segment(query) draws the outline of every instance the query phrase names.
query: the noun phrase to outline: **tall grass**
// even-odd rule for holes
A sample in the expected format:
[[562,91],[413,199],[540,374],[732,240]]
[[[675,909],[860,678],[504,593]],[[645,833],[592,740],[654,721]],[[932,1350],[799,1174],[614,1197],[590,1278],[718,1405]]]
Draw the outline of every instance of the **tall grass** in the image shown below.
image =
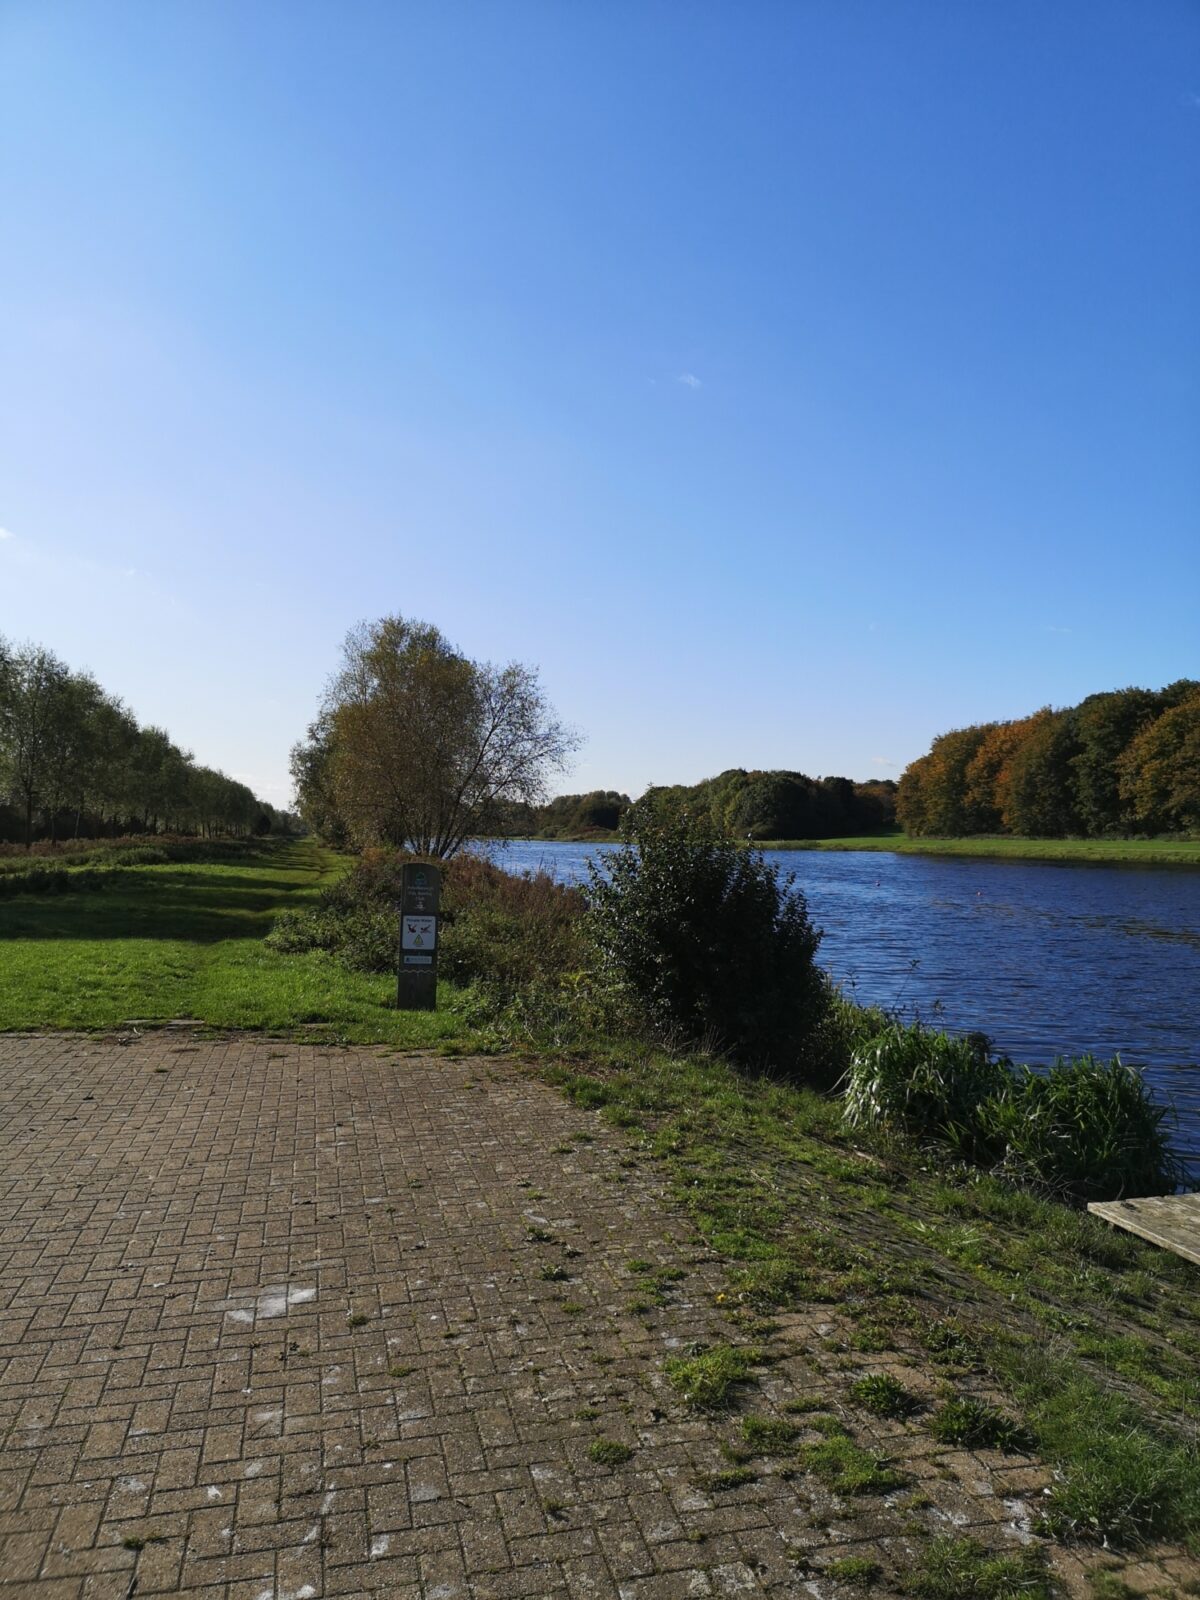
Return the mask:
[[1168,1139],[1169,1109],[1154,1102],[1140,1073],[1116,1059],[1102,1063],[1088,1054],[1076,1060],[1059,1060],[1044,1073],[991,1058],[983,1038],[958,1039],[915,1025],[890,1024],[852,1052],[842,1113],[848,1128],[942,1146],[956,1158],[989,1168],[1010,1179],[1078,1203],[1174,1191],[1185,1172]]

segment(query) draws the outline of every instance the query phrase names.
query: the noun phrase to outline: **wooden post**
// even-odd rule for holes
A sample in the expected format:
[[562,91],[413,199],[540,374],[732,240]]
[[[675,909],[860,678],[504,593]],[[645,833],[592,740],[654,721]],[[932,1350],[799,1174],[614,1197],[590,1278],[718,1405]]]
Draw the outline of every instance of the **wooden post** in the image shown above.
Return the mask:
[[438,917],[440,897],[440,870],[435,866],[423,863],[408,863],[403,866],[398,946],[397,1008],[408,1010],[436,1010],[437,972]]

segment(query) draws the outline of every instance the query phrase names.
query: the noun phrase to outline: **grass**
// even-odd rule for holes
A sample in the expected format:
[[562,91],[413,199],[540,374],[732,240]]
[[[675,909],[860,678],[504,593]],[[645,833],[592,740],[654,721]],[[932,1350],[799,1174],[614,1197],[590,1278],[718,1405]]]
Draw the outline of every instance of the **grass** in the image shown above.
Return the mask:
[[962,1445],[968,1448],[982,1448],[1016,1451],[1027,1449],[1031,1443],[1027,1430],[987,1403],[971,1395],[947,1400],[929,1421],[930,1433],[941,1443]]
[[1002,1555],[990,1554],[974,1539],[940,1538],[932,1542],[907,1577],[905,1586],[908,1593],[920,1600],[1051,1600],[1051,1592],[1040,1551],[1028,1550]]
[[846,1433],[838,1431],[814,1444],[804,1445],[798,1454],[801,1464],[835,1493],[845,1496],[885,1493],[903,1486],[908,1480],[903,1473],[892,1468],[885,1459],[861,1448]]
[[752,1380],[752,1369],[760,1354],[757,1350],[721,1345],[687,1358],[673,1358],[666,1363],[665,1370],[668,1381],[690,1407],[697,1410],[712,1411],[727,1408],[732,1402],[735,1390]]
[[696,1487],[710,1493],[727,1493],[757,1480],[757,1474],[751,1469],[744,1466],[736,1466],[707,1473],[699,1474],[693,1480]]
[[791,1453],[795,1446],[795,1440],[802,1430],[799,1426],[780,1419],[748,1415],[742,1419],[742,1435],[747,1444],[760,1454],[780,1454]]
[[127,866],[105,874],[102,889],[44,896],[20,895],[0,899],[0,943],[3,947],[4,983],[0,987],[0,1031],[60,1028],[107,1030],[135,1021],[190,1019],[214,1029],[305,1030],[308,1037],[389,1043],[409,1049],[466,1044],[472,1033],[453,1007],[453,990],[439,992],[444,1008],[432,1013],[397,1013],[392,1007],[394,984],[387,978],[351,973],[321,952],[298,956],[271,952],[260,942],[281,909],[305,904],[346,867],[344,859],[308,840],[247,845],[235,860]]
[[776,840],[759,842],[755,847],[768,850],[878,851],[905,854],[951,855],[1005,859],[1025,859],[1070,862],[1117,863],[1200,867],[1200,840],[1152,839],[1039,839],[998,836],[955,838],[913,838],[899,831],[862,836],[814,840]]
[[836,1582],[863,1587],[870,1587],[882,1574],[882,1569],[879,1563],[866,1557],[846,1557],[829,1562],[823,1569],[824,1575]]
[[[978,1371],[1056,1475],[1043,1504],[1051,1528],[1129,1548],[1160,1540],[1200,1540],[1200,1282],[1187,1264],[1060,1202],[1023,1191],[969,1168],[956,1170],[896,1147],[873,1151],[842,1127],[837,1103],[786,1083],[739,1076],[718,1059],[648,1052],[615,1040],[551,1065],[537,1058],[534,1068],[571,1098],[632,1133],[730,1275],[727,1308],[745,1341],[668,1363],[668,1379],[693,1406],[727,1406],[755,1363],[746,1355],[763,1316],[778,1306],[830,1303],[850,1326],[831,1341],[828,1363],[863,1347],[898,1355],[935,1383]],[[835,1473],[842,1443],[817,1456]]]
[[592,1441],[587,1452],[590,1460],[597,1464],[613,1468],[630,1460],[633,1454],[632,1448],[624,1443],[601,1437]]
[[896,1419],[910,1416],[919,1406],[919,1401],[893,1376],[886,1374],[873,1374],[854,1381],[850,1386],[849,1393],[852,1400],[859,1406],[875,1415]]

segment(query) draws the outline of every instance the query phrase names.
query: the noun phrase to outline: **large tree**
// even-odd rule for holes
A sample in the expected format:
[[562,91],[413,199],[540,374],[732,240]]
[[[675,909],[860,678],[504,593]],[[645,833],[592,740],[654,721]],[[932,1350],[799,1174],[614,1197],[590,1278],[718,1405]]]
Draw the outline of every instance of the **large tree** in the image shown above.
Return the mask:
[[1127,828],[1133,820],[1128,806],[1122,806],[1119,788],[1121,755],[1141,731],[1156,719],[1162,709],[1161,697],[1145,689],[1133,687],[1089,696],[1077,707],[1075,722],[1079,750],[1073,761],[1076,805],[1083,829],[1089,836],[1098,837]]
[[1200,690],[1180,702],[1142,730],[1126,749],[1119,762],[1121,799],[1130,809],[1135,825],[1151,833],[1200,830]]
[[[500,667],[467,659],[433,626],[400,617],[388,617],[353,630],[347,637],[341,667],[330,683],[317,725],[326,751],[312,765],[321,770],[321,784],[356,843],[386,842],[436,857],[451,856],[468,837],[493,830],[511,802],[535,804],[545,799],[548,774],[563,766],[577,739],[555,716],[532,669],[515,663]],[[305,769],[303,748],[294,758],[294,770]]]
[[22,817],[25,844],[28,849],[32,841],[34,813],[46,794],[51,774],[54,731],[63,720],[63,707],[69,691],[69,674],[65,664],[44,647],[27,645],[4,651],[0,697],[0,775]]

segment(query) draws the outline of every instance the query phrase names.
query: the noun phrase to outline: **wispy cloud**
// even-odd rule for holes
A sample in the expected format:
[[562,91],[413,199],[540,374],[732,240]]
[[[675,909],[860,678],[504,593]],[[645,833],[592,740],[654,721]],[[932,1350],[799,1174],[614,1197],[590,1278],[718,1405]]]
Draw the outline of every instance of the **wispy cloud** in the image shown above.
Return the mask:
[[1047,633],[1062,635],[1070,635],[1073,631],[1070,627],[1066,627],[1051,625],[1044,625],[1043,631]]
[[874,756],[870,758],[871,764],[882,767],[893,767],[898,764],[891,759],[878,756]]
[[0,542],[14,539],[15,537],[12,531],[0,525]]
[[693,390],[697,390],[702,387],[702,382],[694,373],[688,372],[679,374],[677,381],[681,384]]

